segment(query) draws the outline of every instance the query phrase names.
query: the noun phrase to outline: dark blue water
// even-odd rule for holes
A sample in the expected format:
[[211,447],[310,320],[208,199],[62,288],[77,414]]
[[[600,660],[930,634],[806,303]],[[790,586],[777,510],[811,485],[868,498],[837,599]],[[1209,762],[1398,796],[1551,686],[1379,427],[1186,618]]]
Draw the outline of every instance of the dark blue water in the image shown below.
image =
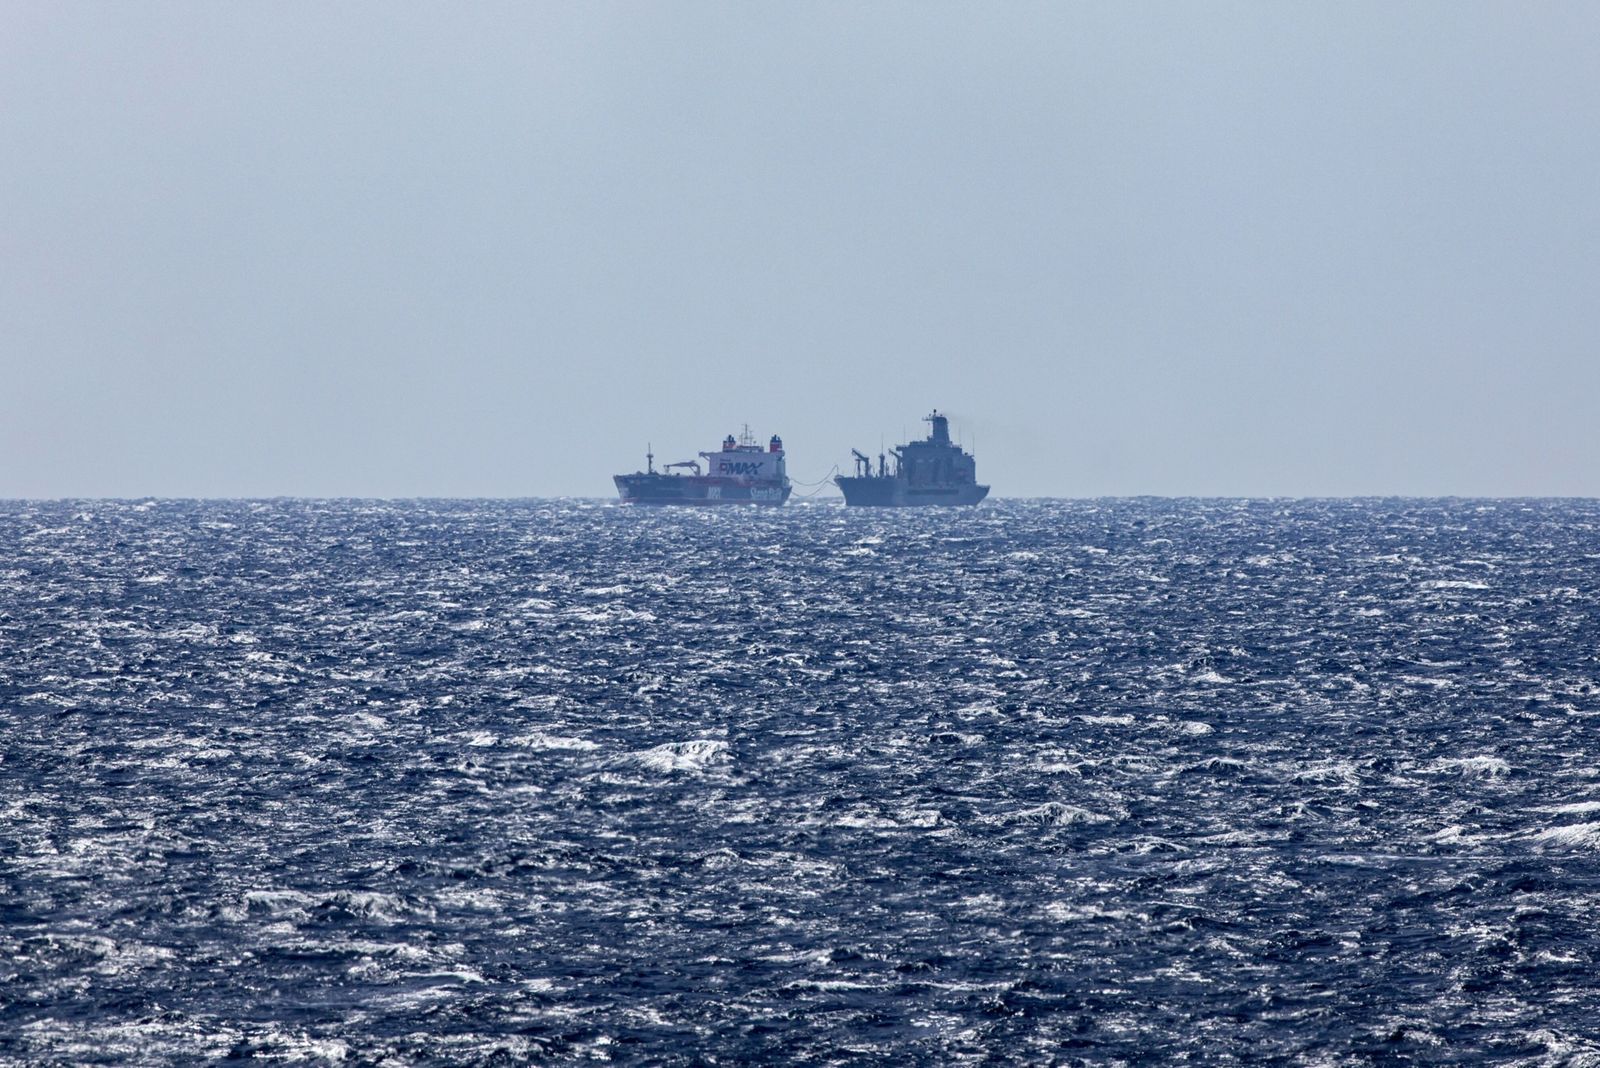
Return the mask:
[[277,502],[0,503],[0,1063],[200,1063],[224,1057],[401,1065],[609,1059],[628,1062],[983,1063],[1600,1063],[1600,502],[1004,502],[959,512],[853,512],[821,503],[770,511],[634,511],[595,502]]

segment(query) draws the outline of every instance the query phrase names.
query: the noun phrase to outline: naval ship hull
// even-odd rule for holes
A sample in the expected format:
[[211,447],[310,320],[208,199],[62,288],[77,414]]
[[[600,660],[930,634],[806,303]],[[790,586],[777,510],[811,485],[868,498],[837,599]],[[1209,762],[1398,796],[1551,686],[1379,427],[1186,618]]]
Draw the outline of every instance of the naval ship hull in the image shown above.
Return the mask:
[[787,483],[769,482],[765,483],[708,477],[640,473],[613,476],[622,503],[642,505],[681,505],[704,506],[739,504],[773,506],[782,506],[790,496],[791,486]]
[[889,476],[841,476],[835,479],[849,506],[891,507],[944,506],[976,505],[986,497],[990,486],[969,483],[952,485],[912,485],[906,479]]

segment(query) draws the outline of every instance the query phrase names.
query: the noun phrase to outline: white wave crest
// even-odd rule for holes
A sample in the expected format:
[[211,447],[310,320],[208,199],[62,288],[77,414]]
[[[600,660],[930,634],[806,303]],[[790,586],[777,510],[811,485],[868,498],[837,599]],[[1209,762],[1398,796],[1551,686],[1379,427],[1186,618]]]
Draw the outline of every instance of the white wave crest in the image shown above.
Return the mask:
[[647,750],[628,754],[623,761],[661,772],[700,771],[713,764],[724,762],[729,758],[729,747],[727,742],[709,739],[694,739],[688,741],[664,743]]
[[545,734],[539,731],[534,731],[527,734],[506,739],[506,744],[523,748],[538,750],[574,750],[587,751],[600,748],[596,743],[580,738]]
[[1035,807],[1007,814],[998,818],[999,822],[1010,824],[1029,824],[1037,826],[1069,826],[1083,824],[1097,824],[1110,822],[1112,817],[1060,802],[1051,801]]
[[1555,814],[1577,815],[1600,811],[1600,801],[1584,801],[1540,808],[1539,811]]
[[1491,756],[1474,756],[1461,758],[1446,758],[1434,761],[1429,770],[1437,772],[1455,772],[1465,777],[1498,779],[1510,771],[1510,764],[1504,759]]
[[411,917],[432,917],[435,911],[425,904],[412,902],[401,896],[370,891],[342,890],[319,894],[290,890],[256,890],[244,892],[237,905],[222,909],[223,916],[230,920],[239,921],[252,916],[303,923],[318,911],[336,909],[358,916],[390,924]]
[[1570,848],[1593,848],[1600,847],[1600,822],[1592,822],[1551,828],[1533,835],[1533,840],[1538,843]]

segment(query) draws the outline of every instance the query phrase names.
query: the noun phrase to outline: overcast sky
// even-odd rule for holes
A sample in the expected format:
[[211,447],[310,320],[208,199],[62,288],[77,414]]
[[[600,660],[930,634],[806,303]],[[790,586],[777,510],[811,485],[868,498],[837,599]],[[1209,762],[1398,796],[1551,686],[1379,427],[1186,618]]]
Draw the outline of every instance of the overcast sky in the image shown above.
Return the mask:
[[814,481],[861,449],[921,435],[928,408],[949,409],[995,495],[1600,495],[1600,11],[1595,3],[666,3],[0,3],[0,496],[611,496],[610,474],[641,467],[647,440],[663,462],[710,448],[741,424],[786,438],[794,478]]

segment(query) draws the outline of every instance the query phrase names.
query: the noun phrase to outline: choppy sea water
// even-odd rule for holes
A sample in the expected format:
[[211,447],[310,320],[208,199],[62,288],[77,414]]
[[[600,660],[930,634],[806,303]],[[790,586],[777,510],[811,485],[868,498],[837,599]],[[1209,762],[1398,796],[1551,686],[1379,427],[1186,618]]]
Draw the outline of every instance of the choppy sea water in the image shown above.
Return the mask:
[[1600,501],[1123,501],[997,502],[973,510],[876,512],[815,503],[778,510],[649,511],[595,502],[70,502],[0,505],[0,1064],[205,1062],[221,1058],[404,1065],[587,1059],[658,1063],[1600,1063]]

